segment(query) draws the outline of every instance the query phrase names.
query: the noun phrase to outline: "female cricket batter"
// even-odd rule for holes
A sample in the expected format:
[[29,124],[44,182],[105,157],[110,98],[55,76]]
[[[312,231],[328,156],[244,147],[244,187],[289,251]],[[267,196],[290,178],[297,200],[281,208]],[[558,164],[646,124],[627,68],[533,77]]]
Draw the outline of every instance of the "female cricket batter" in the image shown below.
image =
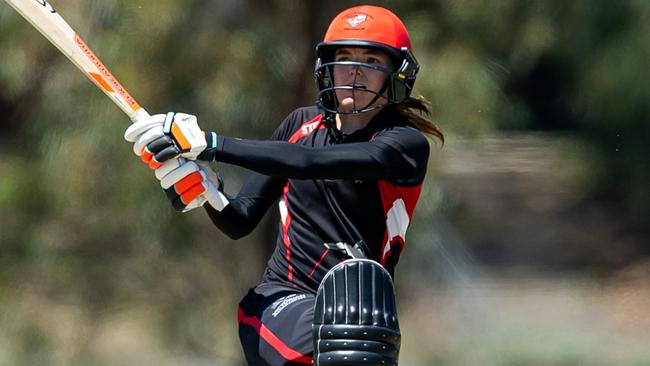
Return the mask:
[[[280,221],[276,247],[260,283],[243,298],[238,309],[239,333],[246,359],[250,365],[397,365],[400,340],[392,281],[392,274],[404,245],[405,234],[417,202],[425,175],[429,152],[426,133],[443,140],[440,128],[417,112],[429,112],[429,103],[422,97],[412,97],[411,93],[419,66],[413,55],[409,36],[403,22],[386,8],[365,5],[348,9],[335,16],[317,50],[315,75],[320,95],[315,105],[297,109],[288,115],[269,140],[261,141],[235,138],[202,131],[195,116],[179,113],[156,115],[136,123],[125,132],[125,139],[135,143],[134,151],[152,168],[175,209],[185,211],[203,205],[215,226],[235,240],[252,231],[272,204],[279,200]],[[228,197],[221,191],[222,183],[206,162],[212,161],[234,164],[253,171],[235,197]]]

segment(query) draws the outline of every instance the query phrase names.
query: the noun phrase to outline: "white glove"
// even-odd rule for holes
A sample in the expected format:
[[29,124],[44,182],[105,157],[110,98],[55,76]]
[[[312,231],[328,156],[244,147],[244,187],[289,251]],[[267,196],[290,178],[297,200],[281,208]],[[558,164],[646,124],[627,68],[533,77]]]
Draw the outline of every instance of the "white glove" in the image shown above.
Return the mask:
[[207,202],[216,210],[221,211],[229,202],[228,200],[219,189],[221,184],[217,175],[206,162],[181,161],[180,159],[172,159],[162,164],[159,168],[155,170],[156,177],[160,180],[160,183],[172,205],[178,211],[186,212],[195,208],[200,207]]
[[180,156],[192,160],[196,160],[197,156],[206,149],[208,145],[205,134],[199,127],[195,116],[183,113],[176,113],[170,112],[166,114],[159,114],[138,121],[127,128],[123,137],[130,142],[134,142],[134,153],[138,156],[153,169],[157,169],[163,162]]

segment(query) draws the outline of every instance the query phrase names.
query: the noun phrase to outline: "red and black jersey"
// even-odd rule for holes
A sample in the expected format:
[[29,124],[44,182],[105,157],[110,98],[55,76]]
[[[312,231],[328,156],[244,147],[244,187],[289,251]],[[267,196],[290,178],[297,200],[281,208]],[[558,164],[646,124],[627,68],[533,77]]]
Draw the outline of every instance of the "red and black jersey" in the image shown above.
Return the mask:
[[270,206],[279,199],[280,222],[276,248],[268,263],[264,279],[315,292],[327,271],[344,259],[343,254],[327,249],[324,243],[340,242],[352,244],[363,241],[370,252],[368,256],[384,265],[392,275],[404,243],[405,234],[417,202],[425,175],[429,152],[429,144],[423,134],[408,122],[390,106],[386,107],[364,128],[348,135],[342,134],[317,106],[296,109],[287,117],[269,140],[250,140],[219,136],[215,156],[216,161],[234,164],[253,170],[236,197],[230,197],[230,204],[220,212],[208,207],[207,211],[215,225],[232,238],[238,238],[247,234],[256,226]]

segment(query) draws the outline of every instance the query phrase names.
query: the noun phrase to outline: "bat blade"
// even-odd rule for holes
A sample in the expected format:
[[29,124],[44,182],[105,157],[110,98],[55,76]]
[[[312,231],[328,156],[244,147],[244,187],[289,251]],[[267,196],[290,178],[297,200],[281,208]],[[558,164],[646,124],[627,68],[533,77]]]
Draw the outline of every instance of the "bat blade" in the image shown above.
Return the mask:
[[46,0],[4,0],[19,13],[56,47],[81,71],[115,103],[133,121],[149,115],[135,100],[104,65],[101,61],[82,39]]
[[[111,73],[83,40],[57,12],[47,0],[4,0],[19,13],[56,47],[81,71],[97,86],[134,122],[149,115],[135,100]],[[206,202],[205,196],[201,196],[190,203],[186,210],[201,206]],[[182,158],[178,158],[181,164],[186,161]]]

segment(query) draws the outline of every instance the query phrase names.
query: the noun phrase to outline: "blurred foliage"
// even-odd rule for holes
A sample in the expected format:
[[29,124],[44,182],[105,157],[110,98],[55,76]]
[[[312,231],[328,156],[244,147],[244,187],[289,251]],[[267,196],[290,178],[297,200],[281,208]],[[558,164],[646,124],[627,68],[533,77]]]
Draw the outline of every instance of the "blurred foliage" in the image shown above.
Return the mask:
[[[0,296],[0,363],[65,365],[178,364],[242,364],[234,318],[238,298],[257,281],[274,241],[275,221],[272,212],[254,234],[235,243],[213,228],[202,212],[178,215],[169,207],[152,175],[135,157],[121,136],[128,120],[53,47],[4,2],[0,6]],[[650,2],[644,0],[560,1],[403,0],[374,2],[397,11],[409,28],[422,69],[415,89],[433,102],[435,119],[449,136],[475,137],[495,131],[546,131],[573,138],[584,152],[580,161],[570,161],[585,200],[614,201],[622,214],[639,227],[650,225],[650,122],[650,89],[646,84],[650,54]],[[312,76],[315,47],[332,17],[341,9],[360,2],[279,0],[93,1],[68,0],[53,4],[148,112],[187,111],[198,115],[204,128],[239,137],[266,138],[292,108],[314,102],[316,94]],[[439,209],[445,193],[430,178],[419,211],[412,233],[414,238],[426,238],[427,220]],[[223,165],[228,190],[234,194],[245,172]],[[432,157],[431,176],[435,178],[438,158]],[[418,270],[401,268],[411,280]],[[415,243],[417,253],[429,252]],[[502,364],[523,364],[515,359]]]

